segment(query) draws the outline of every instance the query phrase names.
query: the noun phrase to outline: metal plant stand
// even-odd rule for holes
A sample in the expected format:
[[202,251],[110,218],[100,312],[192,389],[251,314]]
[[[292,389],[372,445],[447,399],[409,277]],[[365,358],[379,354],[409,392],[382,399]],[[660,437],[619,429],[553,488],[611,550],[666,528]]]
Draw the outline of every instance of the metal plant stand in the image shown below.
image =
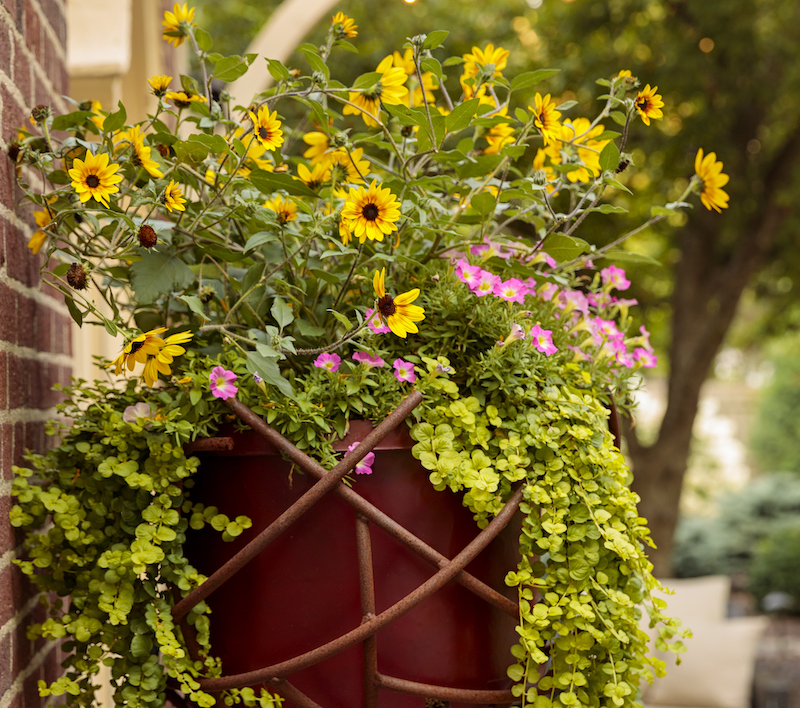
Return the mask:
[[[448,559],[340,481],[421,403],[423,394],[414,391],[350,453],[330,470],[326,470],[267,424],[246,406],[234,399],[224,401],[233,413],[303,470],[318,480],[312,487],[245,547],[172,608],[172,615],[176,622],[182,620],[192,608],[218,588],[300,518],[329,492],[336,494],[355,509],[362,623],[339,637],[299,656],[253,671],[199,681],[202,690],[212,692],[267,683],[271,690],[303,708],[324,708],[290,684],[286,676],[318,663],[358,643],[363,643],[364,708],[378,708],[378,689],[383,688],[436,700],[489,705],[502,705],[515,701],[510,690],[472,690],[419,683],[381,674],[377,667],[377,631],[407,612],[449,582],[455,580],[484,600],[515,619],[519,617],[518,605],[463,569],[510,523],[521,502],[523,485],[519,486],[499,514],[454,558]],[[370,524],[375,524],[438,569],[435,575],[383,612],[376,614],[370,530]],[[234,440],[222,437],[199,441],[187,447],[187,452],[232,450]]]

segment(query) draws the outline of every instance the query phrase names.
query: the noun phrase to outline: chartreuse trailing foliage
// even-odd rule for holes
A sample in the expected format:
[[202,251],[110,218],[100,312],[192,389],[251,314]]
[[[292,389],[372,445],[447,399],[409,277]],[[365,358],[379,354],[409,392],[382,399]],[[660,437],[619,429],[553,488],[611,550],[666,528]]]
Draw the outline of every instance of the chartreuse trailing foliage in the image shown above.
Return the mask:
[[[212,37],[194,25],[194,10],[178,3],[164,18],[164,38],[174,45],[190,40],[204,79],[151,77],[158,110],[132,126],[123,106],[110,113],[89,102],[60,117],[39,105],[11,151],[24,195],[40,209],[30,249],[44,254],[43,280],[63,293],[73,319],[123,337],[107,381],[70,387],[61,412],[73,422],[58,446],[16,472],[12,523],[28,531],[27,556],[18,563],[42,590],[60,596],[47,620],[30,628],[31,636],[64,640],[66,675],[40,690],[80,707],[94,703],[92,680],[102,662],[111,666],[118,705],[161,708],[170,689],[205,708],[219,699],[200,690],[199,680],[223,672],[209,642],[209,608],[201,602],[187,618],[197,636],[197,652],[170,616],[173,605],[204,581],[183,552],[188,533],[209,524],[228,541],[249,530],[248,518],[227,516],[190,498],[198,460],[186,456],[183,445],[231,420],[223,401],[234,396],[326,467],[335,464],[332,440],[343,437],[352,418],[382,419],[415,387],[425,398],[410,418],[415,453],[437,489],[458,493],[484,527],[521,484],[524,494],[520,565],[506,577],[520,595],[519,643],[512,650],[509,673],[522,706],[636,706],[639,682],[664,668],[649,655],[639,621],[644,606],[659,629],[658,648],[683,649],[651,590],[658,586],[644,553],[649,537],[628,486],[628,470],[608,431],[608,409],[629,406],[632,373],[657,365],[646,329],[631,333],[629,282],[616,260],[649,261],[621,249],[628,236],[684,208],[691,192],[721,209],[726,201],[721,163],[702,153],[679,201],[655,209],[646,224],[597,249],[579,236],[583,227],[626,210],[613,202],[626,188],[615,175],[631,165],[626,143],[638,118],[659,119],[659,96],[647,86],[644,109],[638,80],[627,71],[600,80],[602,107],[594,119],[567,115],[575,106],[534,90],[556,72],[544,68],[505,78],[509,51],[490,44],[459,57],[442,57],[446,31],[417,36],[348,86],[331,77],[327,62],[334,48],[353,50],[358,27],[341,12],[334,16],[324,46],[301,45],[304,70],[267,62],[275,85],[240,107],[223,91],[215,101],[210,81],[234,82],[256,60],[253,55],[225,57],[212,51]],[[283,702],[276,694],[244,690],[224,693],[222,701],[269,708]],[[116,377],[139,370],[143,383]]]

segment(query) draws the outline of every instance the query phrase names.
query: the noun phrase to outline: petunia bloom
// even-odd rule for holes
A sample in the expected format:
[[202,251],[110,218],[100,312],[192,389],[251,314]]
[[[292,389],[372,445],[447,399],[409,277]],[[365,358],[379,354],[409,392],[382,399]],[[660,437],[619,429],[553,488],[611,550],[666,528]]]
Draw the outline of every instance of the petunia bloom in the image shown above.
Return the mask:
[[358,362],[369,368],[380,368],[384,366],[386,362],[378,355],[371,355],[364,352],[357,352],[353,354],[353,359]]
[[238,391],[238,387],[233,383],[238,377],[234,372],[227,370],[221,366],[217,366],[212,369],[210,376],[210,385],[211,391],[214,397],[224,400],[235,397]]
[[537,324],[532,327],[530,334],[535,349],[549,357],[558,350],[552,341],[552,331],[543,329]]
[[394,376],[399,382],[408,383],[412,383],[416,382],[417,378],[414,365],[399,358],[393,361],[393,366],[395,370]]
[[626,277],[625,270],[612,265],[605,268],[600,271],[602,281],[606,286],[610,286],[609,289],[614,288],[620,291],[626,290],[630,287],[631,283]]
[[143,425],[143,421],[150,420],[153,416],[153,411],[148,403],[141,401],[136,404],[127,407],[123,413],[123,421],[127,423],[141,425],[146,428],[152,427],[150,423]]
[[652,352],[640,347],[634,350],[633,355],[633,359],[639,363],[645,368],[653,368],[657,366],[657,356]]
[[366,321],[369,328],[373,333],[378,334],[388,333],[392,331],[387,325],[383,324],[376,310],[372,308],[368,308],[366,311],[365,316]]
[[328,353],[326,352],[319,355],[314,362],[314,367],[325,369],[334,374],[338,369],[341,363],[341,357],[335,353]]
[[[355,474],[364,474],[368,475],[373,473],[372,467],[375,459],[375,453],[371,451],[365,455],[363,459],[356,464],[355,469]],[[359,444],[359,442],[355,442],[348,447],[347,454],[353,451]]]

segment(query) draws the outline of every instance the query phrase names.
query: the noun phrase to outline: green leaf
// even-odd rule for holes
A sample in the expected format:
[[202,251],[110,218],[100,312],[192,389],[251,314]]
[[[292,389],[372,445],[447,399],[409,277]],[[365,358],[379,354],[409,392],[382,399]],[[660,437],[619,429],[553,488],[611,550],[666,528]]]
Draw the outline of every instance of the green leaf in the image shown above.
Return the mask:
[[443,30],[435,30],[427,35],[422,48],[425,49],[431,50],[436,48],[442,44],[449,34],[449,31]]
[[80,326],[82,325],[83,314],[76,305],[73,299],[69,296],[65,296],[65,302],[69,312],[74,321]]
[[326,81],[330,79],[330,70],[318,53],[317,48],[309,44],[304,44],[296,50],[304,54],[313,72],[320,72],[326,77]]
[[430,72],[439,78],[443,78],[443,73],[441,63],[436,59],[432,57],[428,57],[421,60],[420,67],[422,72]]
[[177,298],[186,303],[190,310],[206,321],[211,319],[206,314],[202,302],[198,296],[184,295]]
[[182,89],[189,95],[194,94],[200,94],[200,88],[198,83],[193,77],[185,75],[180,75],[180,81]]
[[604,183],[615,188],[628,192],[630,194],[632,194],[631,190],[614,178],[610,177],[604,178]]
[[224,138],[220,135],[194,134],[189,137],[187,141],[198,143],[206,147],[212,153],[220,153],[227,152],[229,147]]
[[673,211],[663,206],[657,206],[659,205],[651,207],[651,216],[667,216],[672,215]]
[[460,179],[465,179],[473,177],[484,177],[493,171],[500,163],[503,159],[502,155],[491,155],[479,156],[468,162],[455,166],[455,171]]
[[182,289],[193,283],[194,275],[188,265],[179,259],[164,253],[150,251],[143,255],[141,260],[131,265],[132,281],[137,303],[139,305],[152,303],[161,295],[175,289]]
[[344,315],[332,309],[327,310],[341,323],[348,329],[352,329],[353,326],[349,319]]
[[604,204],[599,207],[593,209],[590,211],[596,211],[604,214],[619,213],[628,213],[628,209],[624,208],[624,207],[607,204]]
[[467,127],[476,113],[481,99],[473,98],[462,103],[454,108],[452,112],[446,117],[446,126],[448,132],[457,132]]
[[515,76],[510,85],[509,91],[512,92],[530,87],[558,73],[561,70],[555,69],[539,69],[534,71],[524,72]]
[[542,249],[554,258],[557,262],[567,262],[577,257],[588,250],[588,243],[581,239],[562,234],[554,233],[547,237],[543,244]]
[[256,373],[263,379],[265,383],[275,386],[284,395],[293,400],[297,399],[289,381],[281,376],[279,368],[277,364],[273,359],[269,359],[255,352],[248,352],[247,356],[246,367],[251,373]]
[[194,33],[195,39],[200,49],[205,52],[209,52],[213,46],[213,42],[211,36],[207,32],[199,28],[195,28]]
[[370,72],[360,75],[354,82],[352,87],[353,91],[374,88],[384,75],[379,72]]
[[234,81],[246,73],[253,60],[248,57],[251,55],[245,56],[233,55],[222,59],[215,65],[214,72],[214,77],[223,82],[229,83]]
[[53,184],[57,184],[64,185],[71,183],[71,178],[62,170],[54,170],[53,172],[49,173],[47,177],[49,182]]
[[311,337],[318,337],[326,333],[324,329],[311,324],[299,318],[296,322],[296,327],[302,336]]
[[612,141],[605,146],[602,151],[599,158],[599,163],[602,170],[612,171],[616,171],[619,164],[620,153],[615,143]]
[[294,315],[290,306],[285,301],[278,297],[274,299],[270,310],[272,315],[278,324],[279,328],[282,330],[294,320]]
[[73,127],[84,123],[86,120],[95,115],[92,111],[74,111],[74,112],[61,115],[54,118],[51,128],[52,131],[65,131]]
[[126,124],[127,114],[122,102],[118,102],[118,106],[119,110],[111,114],[106,117],[103,126],[103,130],[108,133],[111,133],[119,129]]
[[301,180],[296,180],[288,174],[268,172],[254,168],[249,177],[252,184],[264,194],[269,195],[278,190],[285,190],[289,195],[305,196],[315,198],[317,197],[316,193],[308,187]]
[[151,653],[153,646],[152,638],[149,636],[140,634],[134,636],[131,640],[130,646],[131,652],[134,658],[139,658],[147,656]]
[[476,211],[483,216],[493,213],[497,203],[496,199],[490,192],[481,192],[472,197],[470,205]]
[[188,140],[186,141],[179,141],[174,144],[173,148],[179,161],[190,163],[200,163],[209,155],[209,148],[202,143],[197,141]]
[[516,118],[522,123],[526,123],[529,117],[526,111],[519,107],[516,107],[514,113]]
[[516,682],[520,681],[524,674],[524,668],[519,664],[514,664],[507,669],[507,674],[509,678]]
[[290,76],[289,70],[278,60],[266,58],[269,72],[275,81],[289,80]]
[[614,262],[622,262],[643,265],[656,266],[661,267],[663,264],[656,259],[648,255],[636,252],[629,251],[621,250],[612,250],[604,253],[597,257]]
[[248,239],[244,247],[244,253],[246,254],[256,248],[266,243],[278,240],[278,236],[272,232],[264,231],[255,233]]
[[624,126],[627,120],[626,114],[620,111],[612,111],[609,116],[618,124]]

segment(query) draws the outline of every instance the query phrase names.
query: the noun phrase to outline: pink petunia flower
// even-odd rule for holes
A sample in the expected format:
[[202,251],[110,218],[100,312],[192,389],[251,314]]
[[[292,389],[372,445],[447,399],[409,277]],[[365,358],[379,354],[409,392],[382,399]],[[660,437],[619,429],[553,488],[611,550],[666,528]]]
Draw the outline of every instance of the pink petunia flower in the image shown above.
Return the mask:
[[548,356],[549,356],[558,351],[552,341],[552,331],[545,330],[537,324],[532,327],[531,332],[530,332],[534,347],[540,352]]
[[480,267],[470,265],[465,259],[461,259],[456,263],[455,270],[455,274],[460,280],[471,288],[476,285],[479,279],[481,271]]
[[238,387],[233,382],[238,378],[236,374],[228,370],[221,366],[217,366],[212,369],[210,376],[210,388],[213,396],[224,400],[235,397],[238,391]]
[[556,268],[557,262],[550,255],[543,251],[539,251],[531,256],[527,259],[530,265],[534,265],[538,263],[543,262],[550,268]]
[[500,258],[507,259],[511,258],[514,252],[503,250],[502,245],[498,243],[486,240],[484,243],[472,245],[470,248],[470,253],[475,256],[479,256],[485,259],[495,256]]
[[655,368],[657,365],[657,357],[653,352],[643,348],[636,348],[633,353],[633,358],[645,368]]
[[399,358],[393,361],[393,366],[395,370],[394,376],[399,382],[412,383],[416,382],[417,378],[414,365]]
[[512,323],[511,329],[509,335],[504,340],[497,342],[497,346],[502,347],[509,345],[513,342],[525,338],[525,329],[520,325],[516,323]]
[[481,297],[493,293],[496,284],[502,280],[497,276],[488,271],[481,270],[477,283],[470,288],[471,290],[476,296]]
[[372,332],[378,334],[388,333],[392,331],[386,324],[382,324],[380,318],[375,315],[375,311],[372,307],[366,310],[365,317],[367,325]]
[[341,357],[335,353],[328,353],[326,352],[319,355],[314,362],[314,367],[325,369],[334,374],[338,369],[341,363]]
[[501,281],[495,284],[493,294],[506,301],[523,304],[526,295],[528,291],[526,284],[522,281],[516,278],[512,278],[505,281]]
[[374,355],[370,355],[364,352],[356,352],[353,356],[354,360],[362,364],[368,368],[379,368],[385,366],[385,361],[380,356]]
[[546,282],[539,287],[538,294],[544,301],[549,301],[557,294],[559,290],[557,286],[552,283]]
[[588,316],[589,308],[589,300],[583,292],[576,290],[562,290],[559,294],[559,306],[563,307],[566,315],[575,310],[581,312],[584,316]]
[[[375,452],[369,452],[361,461],[357,463],[355,470],[356,474],[364,474],[368,475],[373,473],[372,466],[374,464],[375,456]],[[353,451],[359,444],[359,442],[355,442],[348,447],[347,454]]]
[[148,403],[142,401],[134,405],[127,407],[123,413],[123,421],[127,423],[140,425],[146,428],[150,428],[152,423],[143,424],[144,421],[152,419],[153,415],[153,411]]
[[603,283],[606,285],[621,291],[630,288],[631,282],[626,278],[626,274],[624,270],[613,265],[606,268],[602,269],[600,274]]

